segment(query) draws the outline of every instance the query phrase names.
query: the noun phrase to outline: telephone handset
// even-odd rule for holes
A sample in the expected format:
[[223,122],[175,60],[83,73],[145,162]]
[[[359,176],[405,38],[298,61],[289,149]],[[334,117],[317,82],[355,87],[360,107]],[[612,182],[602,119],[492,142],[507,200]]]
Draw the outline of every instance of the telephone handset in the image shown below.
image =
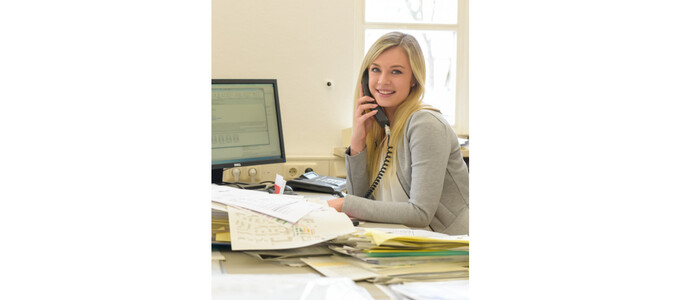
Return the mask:
[[[382,178],[387,168],[390,161],[391,156],[393,147],[390,144],[390,138],[391,134],[389,121],[383,109],[380,105],[370,110],[378,110],[374,117],[380,126],[384,128],[387,136],[387,147],[385,157],[382,165],[375,179],[369,188],[364,198],[368,198],[370,197]],[[361,82],[364,96],[368,96],[373,98],[368,83],[368,69],[366,69],[363,74]]]
[[[390,126],[389,121],[385,113],[383,108],[380,106],[375,107],[377,108],[373,108],[370,110],[378,110],[378,111],[374,116],[374,117],[380,126],[384,128],[386,126],[384,125]],[[366,69],[363,74],[361,83],[362,83],[363,92],[364,96],[366,96],[373,97],[370,91],[368,83],[368,69]]]

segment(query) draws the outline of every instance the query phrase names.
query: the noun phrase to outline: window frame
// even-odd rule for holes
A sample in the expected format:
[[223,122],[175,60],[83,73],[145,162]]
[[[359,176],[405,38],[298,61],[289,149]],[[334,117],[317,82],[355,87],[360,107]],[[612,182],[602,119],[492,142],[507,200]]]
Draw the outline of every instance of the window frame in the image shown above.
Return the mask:
[[355,32],[354,69],[354,74],[358,74],[358,68],[364,54],[364,49],[365,31],[371,29],[417,30],[440,30],[455,31],[457,40],[456,75],[455,123],[451,125],[459,136],[469,138],[469,73],[468,69],[469,61],[469,13],[468,11],[469,7],[468,0],[458,0],[458,9],[457,24],[436,24],[406,23],[378,22],[365,22],[365,0],[355,0],[355,13],[356,21]]

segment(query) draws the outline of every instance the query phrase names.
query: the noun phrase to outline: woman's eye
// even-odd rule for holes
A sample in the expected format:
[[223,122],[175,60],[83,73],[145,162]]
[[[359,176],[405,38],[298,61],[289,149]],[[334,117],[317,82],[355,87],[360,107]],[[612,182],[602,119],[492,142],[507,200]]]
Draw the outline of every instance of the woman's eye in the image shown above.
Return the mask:
[[379,72],[379,69],[374,67],[375,68],[371,68],[371,72]]
[[399,70],[395,70],[391,72],[394,74],[401,74],[403,73]]

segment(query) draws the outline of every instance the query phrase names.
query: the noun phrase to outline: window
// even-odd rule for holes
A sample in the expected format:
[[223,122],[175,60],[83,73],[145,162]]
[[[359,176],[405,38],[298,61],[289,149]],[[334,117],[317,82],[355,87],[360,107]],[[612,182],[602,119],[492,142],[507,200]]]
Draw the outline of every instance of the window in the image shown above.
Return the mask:
[[418,41],[425,57],[427,73],[424,102],[440,109],[447,120],[451,123],[458,134],[462,136],[468,136],[468,71],[467,10],[468,0],[359,0],[357,9],[359,13],[358,42],[360,48],[357,61],[361,60],[368,49],[381,35],[391,31],[399,31],[413,35]]

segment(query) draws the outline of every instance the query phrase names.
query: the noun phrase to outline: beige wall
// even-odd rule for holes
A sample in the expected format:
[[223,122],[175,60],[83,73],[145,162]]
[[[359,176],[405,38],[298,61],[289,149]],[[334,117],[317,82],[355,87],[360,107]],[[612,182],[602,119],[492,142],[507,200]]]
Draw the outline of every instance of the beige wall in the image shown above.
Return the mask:
[[[334,148],[342,146],[341,130],[352,125],[351,111],[354,79],[353,67],[360,62],[353,62],[354,38],[354,1],[322,0],[293,0],[283,1],[261,0],[212,0],[212,78],[273,78],[278,80],[284,138],[287,156],[331,156]],[[332,80],[334,85],[331,89],[326,86],[326,80]]]

